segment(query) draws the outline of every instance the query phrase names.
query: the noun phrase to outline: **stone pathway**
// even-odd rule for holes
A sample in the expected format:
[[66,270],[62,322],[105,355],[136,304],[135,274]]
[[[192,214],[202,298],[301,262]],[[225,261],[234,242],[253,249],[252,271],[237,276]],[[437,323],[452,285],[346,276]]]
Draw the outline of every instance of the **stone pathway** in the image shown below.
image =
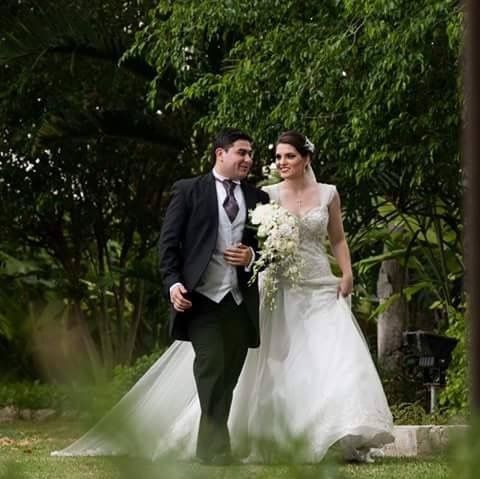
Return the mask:
[[464,425],[406,425],[402,426],[395,426],[394,429],[395,442],[384,447],[383,449],[385,456],[394,457],[425,457],[446,450],[449,444],[457,438],[460,438],[465,433],[468,426]]

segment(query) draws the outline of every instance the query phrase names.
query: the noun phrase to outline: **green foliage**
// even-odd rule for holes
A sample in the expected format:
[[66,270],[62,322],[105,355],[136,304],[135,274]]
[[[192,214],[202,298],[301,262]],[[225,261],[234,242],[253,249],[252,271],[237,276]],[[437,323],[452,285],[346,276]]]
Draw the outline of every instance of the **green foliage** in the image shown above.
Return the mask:
[[39,327],[51,318],[61,319],[65,312],[65,308],[57,280],[59,273],[59,268],[44,251],[40,250],[21,249],[15,246],[5,250],[0,250],[0,349],[3,359],[0,365],[0,376],[12,380],[16,377],[34,379],[32,359],[35,349],[34,336]]
[[48,384],[37,382],[1,382],[0,387],[0,407],[11,406],[21,409],[40,409],[49,408],[54,409],[58,412],[69,411],[78,406],[77,412],[92,411],[95,417],[102,415],[117,402],[145,373],[161,355],[162,350],[156,350],[151,353],[137,358],[131,366],[118,366],[114,368],[112,376],[103,386],[82,384]]
[[96,394],[95,408],[101,410],[105,410],[113,406],[147,371],[159,358],[163,351],[157,349],[146,355],[141,356],[135,360],[131,366],[123,365],[117,365],[113,370],[113,377],[103,392],[100,388],[101,395]]
[[[456,181],[458,165],[456,130],[458,126],[457,70],[460,35],[460,15],[456,1],[426,0],[417,3],[380,1],[368,5],[359,1],[340,2],[292,1],[229,1],[196,0],[181,2],[160,1],[152,12],[146,28],[137,34],[135,47],[130,52],[144,56],[156,67],[159,76],[170,67],[176,72],[180,89],[172,104],[173,109],[190,102],[201,102],[206,111],[196,124],[200,130],[212,132],[225,125],[241,125],[253,134],[260,145],[268,145],[282,129],[297,128],[307,133],[320,150],[321,160],[317,166],[326,180],[335,178],[350,195],[354,194],[353,185],[361,185],[364,190],[355,194],[361,199],[386,189],[391,171],[399,172],[404,189],[415,178],[412,186],[417,190],[438,186],[440,167],[445,168],[442,181]],[[152,82],[150,96],[154,99],[156,88]],[[456,172],[447,178],[446,171]]]
[[386,309],[402,295],[407,302],[415,300],[425,308],[437,311],[443,320],[438,322],[434,327],[440,332],[444,332],[449,323],[450,311],[462,302],[462,279],[464,274],[462,226],[459,222],[460,208],[452,209],[443,198],[425,199],[415,201],[403,206],[397,206],[385,199],[380,198],[376,200],[377,216],[358,231],[353,251],[364,251],[368,248],[382,248],[382,253],[369,256],[356,262],[355,266],[361,280],[365,281],[372,271],[375,277],[377,269],[384,260],[396,259],[403,268],[404,276],[401,292],[393,294],[388,300],[369,312],[371,318],[375,317]]
[[476,479],[480,468],[480,418],[476,416],[473,417],[470,425],[463,436],[457,439],[450,449],[451,466],[453,471],[452,477],[457,477],[463,479]]
[[0,407],[9,406],[13,406],[19,409],[51,409],[60,410],[64,408],[69,397],[67,388],[49,384],[33,383],[22,382],[20,383],[0,383]]
[[112,372],[112,376],[103,384],[87,385],[74,385],[70,387],[70,407],[74,406],[77,411],[88,411],[91,420],[94,422],[99,419],[122,398],[127,391],[139,380],[161,355],[162,350],[154,350],[152,353],[138,357],[131,366],[123,366],[119,365],[114,368]]
[[[71,355],[84,354],[93,365],[104,364],[107,368],[119,363],[127,363],[140,352],[164,341],[163,325],[166,318],[166,309],[159,284],[155,246],[159,234],[161,213],[171,182],[189,170],[185,163],[193,154],[187,135],[182,133],[191,121],[186,114],[147,113],[142,102],[153,70],[141,59],[133,57],[119,65],[119,60],[133,40],[132,29],[141,22],[152,1],[96,1],[64,2],[28,0],[24,2],[12,1],[1,7],[0,72],[0,172],[0,248],[21,262],[37,258],[37,250],[50,259],[40,275],[52,281],[56,299],[65,302],[66,317],[57,318],[59,330],[67,326],[81,351],[70,351]],[[33,371],[31,351],[24,343],[32,341],[30,328],[24,328],[37,314],[46,300],[42,297],[31,315],[32,297],[21,291],[16,280],[0,298],[0,325],[8,351],[26,355],[34,376],[39,377],[40,371]],[[176,92],[170,80],[163,79],[164,103]],[[10,299],[17,297],[17,311]],[[18,342],[12,336],[25,338]]]
[[[0,132],[0,204],[1,250],[24,263],[36,258],[33,249],[47,253],[50,259],[36,278],[54,282],[55,300],[66,301],[69,322],[82,325],[83,342],[106,366],[128,362],[136,353],[163,343],[167,306],[161,298],[154,250],[167,190],[174,179],[202,171],[208,164],[206,135],[226,126],[240,126],[256,138],[260,159],[257,169],[272,156],[268,146],[282,129],[293,128],[303,131],[313,140],[319,153],[314,166],[321,181],[337,184],[343,200],[346,228],[359,274],[357,305],[368,318],[380,313],[374,293],[377,269],[384,259],[397,258],[405,268],[404,296],[423,310],[439,316],[435,326],[440,332],[456,323],[449,311],[462,303],[461,179],[458,138],[460,101],[458,76],[462,15],[456,0],[389,1],[246,0],[123,1],[7,2],[0,15],[3,35],[0,44],[0,117],[3,126]],[[0,297],[0,346],[25,351],[28,334],[24,333],[33,292],[16,279]],[[447,394],[452,404],[460,404],[460,379],[455,401]],[[37,312],[47,305],[43,290]],[[22,298],[18,305],[12,303],[13,296]]]
[[425,406],[424,402],[418,396],[419,392],[423,393],[425,389],[409,376],[407,371],[404,367],[400,367],[399,370],[391,370],[379,368],[379,373],[382,383],[383,388],[390,406],[390,407],[399,412],[394,414],[400,418],[402,414],[401,411],[403,407],[408,407],[410,405],[416,405],[420,408]]
[[[199,104],[202,112],[194,127],[198,134],[213,132],[224,125],[239,125],[252,133],[258,144],[260,161],[268,162],[271,154],[267,147],[283,129],[292,128],[305,132],[317,146],[318,156],[313,165],[321,181],[337,184],[343,201],[345,225],[355,262],[360,270],[356,288],[361,294],[361,308],[367,317],[375,317],[382,311],[374,294],[379,264],[387,258],[398,258],[406,270],[403,295],[429,314],[430,305],[439,300],[445,305],[432,328],[443,332],[448,324],[447,304],[455,307],[462,302],[461,167],[459,157],[460,96],[458,76],[462,13],[456,0],[422,0],[418,2],[379,0],[368,2],[350,0],[346,2],[286,1],[191,0],[182,2],[160,1],[152,11],[145,29],[138,33],[130,54],[145,57],[156,69],[158,79],[167,71],[175,71],[179,92],[168,106],[173,110]],[[156,82],[151,82],[150,107],[156,106]]]
[[[452,416],[446,407],[432,413],[427,412],[423,406],[417,402],[414,403],[405,403],[395,404],[391,406],[391,410],[394,420],[395,425],[435,425],[452,424]],[[465,417],[458,417],[456,418],[461,424],[465,424]]]
[[452,362],[448,370],[447,382],[447,386],[440,396],[439,402],[442,407],[447,408],[450,416],[464,415],[468,415],[470,403],[469,392],[469,335],[469,316],[464,309],[456,310],[452,308],[449,320],[449,326],[446,332],[447,335],[455,338],[459,341],[453,352],[452,358]]

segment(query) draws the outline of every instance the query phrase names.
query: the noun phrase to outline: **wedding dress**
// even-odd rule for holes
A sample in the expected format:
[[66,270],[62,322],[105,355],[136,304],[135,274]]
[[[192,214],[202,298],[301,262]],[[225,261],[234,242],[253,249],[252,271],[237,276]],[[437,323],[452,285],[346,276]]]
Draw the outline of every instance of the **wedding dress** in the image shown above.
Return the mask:
[[[286,450],[297,444],[292,460],[299,462],[318,462],[333,444],[340,443],[347,458],[370,461],[370,452],[392,441],[392,418],[382,386],[366,342],[345,298],[337,298],[338,278],[332,274],[324,243],[329,216],[328,205],[334,195],[335,186],[319,183],[319,204],[298,219],[300,231],[299,250],[303,260],[301,282],[296,288],[280,280],[273,310],[260,306],[261,347],[257,349],[250,349],[234,394],[229,420],[229,426],[233,452],[245,456],[252,462],[271,462],[273,450]],[[154,460],[173,452],[181,459],[195,456],[195,444],[200,412],[192,368],[194,354],[190,342],[175,341],[170,347],[112,410],[93,428],[67,448],[51,454],[59,456],[130,454]],[[279,202],[278,185],[264,187],[272,200]]]

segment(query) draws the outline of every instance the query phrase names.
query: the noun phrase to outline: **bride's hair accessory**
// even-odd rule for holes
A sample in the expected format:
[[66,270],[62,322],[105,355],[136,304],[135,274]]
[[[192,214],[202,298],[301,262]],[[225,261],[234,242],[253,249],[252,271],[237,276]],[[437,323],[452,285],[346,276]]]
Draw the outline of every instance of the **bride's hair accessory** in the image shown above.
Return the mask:
[[302,156],[310,155],[313,157],[315,150],[315,145],[303,134],[294,130],[289,130],[281,133],[276,142],[274,147],[282,143],[289,144],[295,148]]
[[313,154],[315,150],[315,146],[305,135],[305,141],[304,148],[309,151],[309,152]]

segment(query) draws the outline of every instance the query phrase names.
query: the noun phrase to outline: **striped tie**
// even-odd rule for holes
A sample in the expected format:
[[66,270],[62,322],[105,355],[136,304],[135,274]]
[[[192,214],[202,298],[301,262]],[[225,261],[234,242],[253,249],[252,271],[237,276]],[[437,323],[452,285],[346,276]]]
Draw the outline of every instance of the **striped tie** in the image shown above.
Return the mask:
[[226,192],[226,197],[224,203],[223,201],[223,206],[225,210],[230,221],[232,224],[237,215],[239,210],[239,206],[236,199],[235,200],[234,191],[236,183],[230,180],[223,180],[223,184],[225,188]]

